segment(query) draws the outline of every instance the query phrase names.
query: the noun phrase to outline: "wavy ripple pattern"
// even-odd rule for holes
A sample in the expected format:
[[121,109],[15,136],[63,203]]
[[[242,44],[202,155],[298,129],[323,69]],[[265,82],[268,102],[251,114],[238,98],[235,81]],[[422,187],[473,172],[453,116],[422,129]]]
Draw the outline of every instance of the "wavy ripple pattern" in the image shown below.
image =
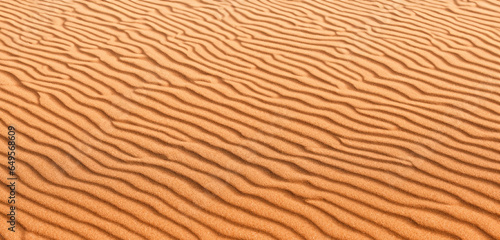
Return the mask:
[[[494,0],[377,0],[170,0],[112,0],[0,0],[0,128],[14,124],[18,132],[18,231],[14,234],[1,227],[0,239],[400,239],[500,239],[500,16],[500,4]],[[1,160],[0,180],[7,184],[7,161]],[[6,215],[1,214],[0,222],[6,222]],[[2,199],[1,209],[9,208]],[[2,196],[10,194],[4,186]],[[8,158],[2,149],[1,159]]]

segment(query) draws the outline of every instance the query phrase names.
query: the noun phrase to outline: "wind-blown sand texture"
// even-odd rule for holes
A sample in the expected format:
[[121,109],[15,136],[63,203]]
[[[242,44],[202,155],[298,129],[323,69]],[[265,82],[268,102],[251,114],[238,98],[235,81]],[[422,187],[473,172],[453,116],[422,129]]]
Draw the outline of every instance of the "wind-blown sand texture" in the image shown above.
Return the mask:
[[7,125],[15,125],[17,133],[17,226],[15,234],[7,230],[8,187],[1,187],[0,235],[6,239],[305,239],[500,239],[500,2],[492,0],[243,0],[0,0],[0,74],[1,182],[7,186]]

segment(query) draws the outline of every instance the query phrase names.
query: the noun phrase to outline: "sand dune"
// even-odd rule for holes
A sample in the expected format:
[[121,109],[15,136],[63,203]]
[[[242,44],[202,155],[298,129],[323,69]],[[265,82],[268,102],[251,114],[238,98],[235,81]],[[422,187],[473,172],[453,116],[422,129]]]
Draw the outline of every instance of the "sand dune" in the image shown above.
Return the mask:
[[[500,4],[494,0],[397,0],[257,0],[253,1],[237,0],[108,0],[0,0],[0,125],[3,139],[7,139],[7,126],[15,126],[17,134],[17,224],[15,233],[7,230],[9,188],[2,188],[0,239],[397,239],[500,239]],[[7,141],[2,141],[0,179],[8,186]]]

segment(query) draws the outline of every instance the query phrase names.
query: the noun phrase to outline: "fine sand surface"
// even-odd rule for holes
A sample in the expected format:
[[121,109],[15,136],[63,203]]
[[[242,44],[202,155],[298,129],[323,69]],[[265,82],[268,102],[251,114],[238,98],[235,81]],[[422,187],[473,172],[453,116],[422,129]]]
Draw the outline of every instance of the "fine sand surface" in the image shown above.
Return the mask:
[[[423,239],[500,239],[500,1],[494,0],[106,0],[0,0],[0,178],[3,185],[0,196],[0,239],[257,239],[360,239]],[[16,128],[16,212],[16,233],[7,230],[8,196],[7,129],[11,125]]]

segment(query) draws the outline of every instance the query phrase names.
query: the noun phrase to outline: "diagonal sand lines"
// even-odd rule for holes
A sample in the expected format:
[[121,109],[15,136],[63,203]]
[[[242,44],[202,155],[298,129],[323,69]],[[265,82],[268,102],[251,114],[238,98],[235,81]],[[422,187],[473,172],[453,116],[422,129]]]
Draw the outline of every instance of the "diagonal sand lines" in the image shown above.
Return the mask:
[[[38,1],[0,0],[0,129],[14,123],[19,134],[18,185],[18,232],[12,233],[0,227],[0,236],[5,239],[500,239],[500,30],[499,3],[490,0],[472,1],[445,0],[435,1],[233,0],[192,0]],[[1,180],[6,184],[7,162],[2,160]],[[7,188],[2,188],[2,196],[8,196]],[[1,202],[3,210],[8,208],[7,202]]]

